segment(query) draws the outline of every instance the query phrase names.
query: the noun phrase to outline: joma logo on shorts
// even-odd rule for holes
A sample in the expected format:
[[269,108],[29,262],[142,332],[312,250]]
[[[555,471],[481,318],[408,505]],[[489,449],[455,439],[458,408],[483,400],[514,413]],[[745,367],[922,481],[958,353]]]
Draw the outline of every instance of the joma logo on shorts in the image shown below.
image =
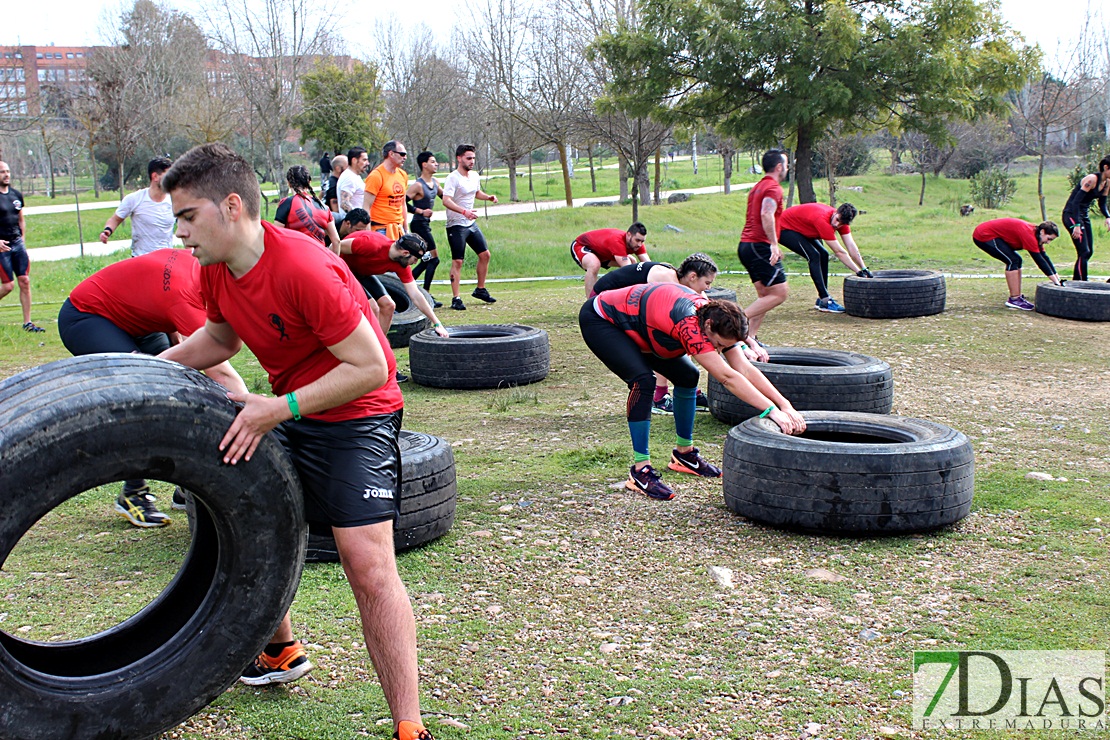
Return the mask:
[[377,488],[369,488],[365,490],[363,497],[366,499],[373,497],[379,499],[393,499],[393,493],[389,490]]

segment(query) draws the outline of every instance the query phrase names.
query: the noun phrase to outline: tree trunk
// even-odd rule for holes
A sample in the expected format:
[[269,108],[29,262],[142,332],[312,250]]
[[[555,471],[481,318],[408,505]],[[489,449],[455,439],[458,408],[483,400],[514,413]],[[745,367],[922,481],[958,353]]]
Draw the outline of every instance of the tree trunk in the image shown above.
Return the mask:
[[618,175],[620,183],[620,198],[621,202],[626,202],[630,199],[628,180],[628,165],[627,161],[622,155],[618,155]]
[[793,204],[796,185],[796,151],[792,151],[788,153],[789,167],[788,177],[789,181],[789,185],[785,207],[790,208]]
[[591,193],[597,193],[596,176],[593,160],[592,149],[592,145],[587,147],[591,185]]
[[567,207],[573,207],[573,197],[571,179],[566,146],[564,142],[560,141],[556,144],[563,176],[565,196],[565,200]]
[[534,153],[530,151],[528,154],[528,185],[529,191],[533,193],[534,198],[533,175],[533,159],[532,154]]
[[517,183],[517,160],[510,155],[507,162],[510,188],[510,202],[519,202]]
[[658,206],[661,202],[661,147],[658,147],[655,154],[654,203]]
[[119,188],[120,199],[122,200],[124,196],[124,163],[121,157],[117,162],[118,190]]
[[898,170],[898,166],[901,162],[901,151],[892,147],[887,149],[891,156],[890,174],[897,174]]
[[803,125],[798,127],[797,138],[797,146],[794,171],[797,185],[800,204],[817,202],[813,185],[812,170],[813,144],[812,131],[808,126]]
[[1042,222],[1047,220],[1045,201],[1045,197],[1043,189],[1043,178],[1045,159],[1045,148],[1043,142],[1040,151],[1038,165],[1038,176],[1037,180],[1038,194],[1038,200],[1040,208]]
[[697,134],[693,133],[691,142],[692,144],[692,158],[693,174],[698,175],[697,141]]
[[733,165],[734,151],[730,149],[722,149],[723,173],[723,190],[726,195],[731,193],[731,178],[733,170]]
[[832,164],[832,160],[827,158],[826,163],[826,169],[830,201],[829,202],[830,205],[835,208],[837,204],[836,199],[836,184],[835,171]]
[[91,139],[88,146],[88,150],[90,165],[90,169],[92,176],[94,194],[94,198],[99,199],[99,179],[97,175],[97,168],[94,150]]
[[51,199],[56,198],[56,189],[54,168],[51,151],[47,148],[47,160],[50,173],[50,195]]
[[921,167],[921,185],[919,201],[919,206],[923,206],[924,198],[926,187],[926,177],[927,173],[924,167]]
[[648,171],[648,162],[646,156],[643,156],[636,169],[635,179],[641,205],[648,206],[652,204],[651,195],[651,183]]

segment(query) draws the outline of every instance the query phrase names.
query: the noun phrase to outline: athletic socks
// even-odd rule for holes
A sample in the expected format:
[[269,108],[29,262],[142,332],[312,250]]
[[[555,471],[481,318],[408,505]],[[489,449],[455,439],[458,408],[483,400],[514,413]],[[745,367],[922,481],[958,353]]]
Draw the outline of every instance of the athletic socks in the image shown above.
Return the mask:
[[692,445],[692,441],[696,404],[696,387],[686,388],[675,386],[673,390],[673,403],[676,437],[678,446]]

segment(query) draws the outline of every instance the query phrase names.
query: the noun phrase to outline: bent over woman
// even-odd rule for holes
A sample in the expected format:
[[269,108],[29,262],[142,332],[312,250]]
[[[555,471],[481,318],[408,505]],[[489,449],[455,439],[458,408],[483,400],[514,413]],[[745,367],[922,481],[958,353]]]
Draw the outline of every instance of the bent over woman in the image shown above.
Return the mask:
[[649,445],[651,406],[658,372],[674,384],[674,413],[676,441],[668,468],[674,471],[713,478],[721,476],[721,470],[701,456],[692,439],[699,372],[691,357],[740,399],[762,410],[786,433],[801,433],[805,428],[805,420],[742,353],[749,322],[741,309],[731,302],[712,301],[684,286],[672,283],[643,284],[605,292],[584,303],[579,316],[580,329],[587,346],[608,368],[628,385],[627,417],[634,455],[626,487],[655,499],[670,500],[676,495],[650,463]]
[[984,222],[973,230],[973,242],[983,251],[1006,265],[1005,276],[1010,295],[1005,304],[1008,308],[1029,311],[1034,310],[1034,305],[1025,298],[1021,289],[1021,272],[1022,260],[1018,250],[1028,251],[1031,257],[1044,274],[1056,285],[1063,284],[1044,247],[1060,234],[1054,222],[1046,222],[1036,225],[1014,218],[1003,218]]

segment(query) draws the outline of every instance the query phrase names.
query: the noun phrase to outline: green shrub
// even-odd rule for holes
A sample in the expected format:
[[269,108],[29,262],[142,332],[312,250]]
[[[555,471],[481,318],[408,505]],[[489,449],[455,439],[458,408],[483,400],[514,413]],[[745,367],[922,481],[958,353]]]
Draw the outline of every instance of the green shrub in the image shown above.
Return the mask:
[[999,168],[991,167],[981,171],[970,178],[970,193],[972,202],[979,207],[989,209],[997,209],[1009,202],[1014,196],[1017,186],[1016,180],[1005,171]]

